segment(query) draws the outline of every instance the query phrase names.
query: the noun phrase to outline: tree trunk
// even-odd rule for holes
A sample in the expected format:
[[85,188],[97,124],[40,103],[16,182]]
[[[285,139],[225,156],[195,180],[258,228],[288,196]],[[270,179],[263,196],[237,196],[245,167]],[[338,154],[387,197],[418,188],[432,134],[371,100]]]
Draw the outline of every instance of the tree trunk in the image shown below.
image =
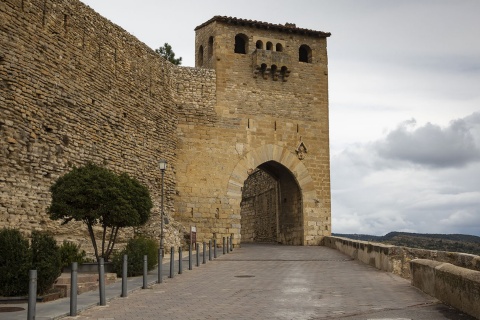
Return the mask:
[[88,224],[87,225],[89,234],[91,239],[95,254],[97,262],[99,262],[99,258],[97,245],[96,242],[94,233],[92,224],[88,221],[84,223]]

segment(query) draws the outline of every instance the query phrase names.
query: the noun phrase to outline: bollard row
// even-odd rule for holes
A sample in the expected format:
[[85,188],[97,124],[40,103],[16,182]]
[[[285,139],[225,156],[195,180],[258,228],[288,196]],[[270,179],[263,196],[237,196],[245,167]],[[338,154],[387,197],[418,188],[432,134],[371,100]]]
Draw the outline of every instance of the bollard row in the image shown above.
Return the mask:
[[[29,275],[28,311],[27,316],[27,320],[34,320],[36,317],[37,281],[37,270],[30,270]],[[78,262],[73,262],[71,266],[70,316],[77,316],[78,274]],[[99,281],[99,305],[106,306],[105,281],[105,270],[104,259],[100,258],[98,263]],[[122,269],[122,286],[121,297],[127,297],[128,256],[124,254]],[[158,251],[158,258],[157,283],[163,283],[163,253],[160,248]],[[147,289],[148,285],[148,258],[145,254],[143,257],[143,289]],[[229,237],[223,237],[223,254],[230,253],[233,249],[233,235]],[[169,278],[174,278],[175,270],[175,248],[171,247]],[[183,274],[183,264],[182,249],[178,248],[178,274]],[[196,254],[196,266],[200,267],[200,244],[195,242]],[[190,244],[188,254],[189,270],[193,270],[192,248],[192,244]],[[203,256],[202,264],[206,264],[207,260],[207,244],[204,240],[202,256]],[[212,240],[208,241],[208,260],[212,261]],[[215,238],[213,241],[213,258],[217,259],[217,242]]]

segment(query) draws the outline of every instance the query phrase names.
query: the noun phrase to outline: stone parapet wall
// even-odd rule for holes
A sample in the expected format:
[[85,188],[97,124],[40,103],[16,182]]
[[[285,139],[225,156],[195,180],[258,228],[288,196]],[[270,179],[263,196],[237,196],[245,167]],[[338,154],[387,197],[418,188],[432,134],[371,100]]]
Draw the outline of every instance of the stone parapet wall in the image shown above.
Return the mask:
[[323,245],[336,249],[348,255],[353,258],[375,267],[378,269],[396,274],[408,279],[411,279],[410,261],[417,259],[426,259],[439,262],[449,263],[459,267],[477,271],[480,271],[480,256],[470,254],[455,252],[450,252],[402,247],[379,243],[362,241],[345,238],[329,236],[324,238]]
[[428,294],[452,306],[480,319],[480,256],[454,252],[447,252],[394,246],[377,243],[361,241],[338,237],[329,236],[323,239],[323,245],[340,251],[355,259],[363,262],[384,271],[393,273],[410,280],[412,284]]
[[434,261],[426,259],[415,259],[410,262],[411,267],[411,281],[412,285],[443,302],[479,319],[480,319],[480,271],[471,270],[453,265],[449,263]]

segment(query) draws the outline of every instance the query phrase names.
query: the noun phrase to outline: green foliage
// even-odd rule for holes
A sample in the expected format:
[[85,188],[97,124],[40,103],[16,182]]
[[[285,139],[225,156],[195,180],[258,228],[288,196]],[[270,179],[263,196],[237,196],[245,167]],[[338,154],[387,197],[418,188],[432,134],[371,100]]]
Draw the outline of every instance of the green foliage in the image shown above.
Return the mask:
[[51,288],[56,279],[61,275],[61,259],[60,250],[55,240],[51,234],[47,232],[33,231],[32,236],[31,248],[32,254],[32,269],[37,269],[37,290],[40,294],[44,293]]
[[175,59],[175,54],[172,49],[171,45],[170,45],[167,43],[166,42],[163,46],[157,49],[155,49],[155,52],[163,57],[167,60],[175,65],[181,65],[182,59],[182,57],[176,58]]
[[28,294],[29,272],[31,268],[31,252],[30,252],[28,240],[27,241],[17,229],[4,229],[0,230],[0,296],[14,296]]
[[66,267],[70,267],[73,262],[77,262],[79,264],[86,262],[86,253],[84,250],[80,250],[80,245],[77,245],[71,242],[64,240],[62,245],[60,247],[60,254],[61,258],[62,268]]
[[67,223],[72,220],[81,221],[94,225],[102,221],[104,216],[108,216],[112,214],[112,207],[119,196],[118,183],[118,177],[112,172],[105,168],[90,163],[85,166],[78,168],[74,167],[70,172],[61,177],[51,186],[52,198],[52,202],[49,210],[50,218],[55,220],[59,219],[63,219],[63,223]]
[[143,256],[147,255],[148,259],[147,262],[148,270],[152,270],[157,263],[158,257],[158,246],[155,240],[143,237],[138,237],[129,240],[125,249],[114,254],[112,261],[114,270],[118,276],[122,276],[123,258],[124,253],[128,255],[128,267],[127,276],[137,276],[143,274]]
[[[52,199],[51,205],[48,210],[51,219],[62,220],[64,224],[72,220],[84,222],[87,226],[97,260],[102,256],[107,262],[114,246],[119,228],[144,225],[150,217],[150,211],[153,206],[148,189],[137,181],[126,174],[118,175],[103,167],[89,163],[83,167],[76,168],[58,179],[51,187]],[[93,226],[100,225],[103,229],[101,251],[97,247]]]

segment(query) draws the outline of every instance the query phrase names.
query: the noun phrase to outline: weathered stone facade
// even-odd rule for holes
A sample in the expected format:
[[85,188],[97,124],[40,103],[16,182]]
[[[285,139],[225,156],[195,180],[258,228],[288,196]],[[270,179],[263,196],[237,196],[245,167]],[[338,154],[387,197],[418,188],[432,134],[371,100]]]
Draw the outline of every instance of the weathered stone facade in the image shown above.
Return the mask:
[[277,211],[279,204],[278,188],[277,181],[271,176],[263,170],[258,169],[251,173],[245,183],[242,193],[241,212],[241,236],[242,242],[277,242],[278,237],[277,220]]
[[[197,68],[180,67],[170,64],[137,39],[78,1],[46,0],[4,0],[0,5],[0,227],[16,227],[27,233],[34,229],[54,230],[59,239],[70,238],[89,245],[84,226],[74,223],[63,226],[47,217],[46,210],[50,200],[49,187],[62,174],[89,161],[135,176],[150,189],[154,203],[151,221],[140,231],[159,237],[160,172],[156,166],[159,158],[169,161],[165,176],[165,210],[172,223],[167,226],[167,245],[178,245],[189,226],[197,226],[197,239],[202,240],[234,234],[234,244],[240,244],[242,187],[249,174],[258,167],[279,177],[279,187],[284,193],[277,216],[291,221],[291,227],[281,221],[274,228],[287,230],[277,240],[284,243],[317,244],[323,236],[330,234],[330,205],[326,36],[330,34],[287,26],[267,27],[272,25],[261,23],[259,29],[253,22],[217,17],[197,28]],[[245,53],[234,53],[235,37],[238,33],[244,36]],[[276,50],[254,49],[258,40],[266,42],[273,41]],[[305,58],[308,62],[299,62],[299,47],[307,45]],[[131,235],[132,230],[126,230],[122,239]],[[272,63],[285,63],[280,65],[272,71]],[[293,187],[293,197],[286,194]]]
[[[242,225],[241,212],[242,188],[249,174],[258,168],[276,177],[278,186],[277,241],[281,243],[312,245],[319,243],[323,236],[330,234],[330,198],[328,104],[328,78],[326,38],[330,35],[322,32],[300,29],[292,25],[274,25],[266,23],[225,17],[215,17],[196,28],[196,68],[216,70],[216,87],[215,122],[213,128],[203,124],[186,124],[179,122],[179,143],[189,142],[180,148],[178,161],[188,168],[195,181],[203,183],[192,189],[190,177],[184,181],[177,180],[177,188],[181,196],[176,199],[177,217],[183,222],[197,225],[197,231],[205,238],[234,235],[234,243],[239,243]],[[184,199],[195,199],[188,204]]]

